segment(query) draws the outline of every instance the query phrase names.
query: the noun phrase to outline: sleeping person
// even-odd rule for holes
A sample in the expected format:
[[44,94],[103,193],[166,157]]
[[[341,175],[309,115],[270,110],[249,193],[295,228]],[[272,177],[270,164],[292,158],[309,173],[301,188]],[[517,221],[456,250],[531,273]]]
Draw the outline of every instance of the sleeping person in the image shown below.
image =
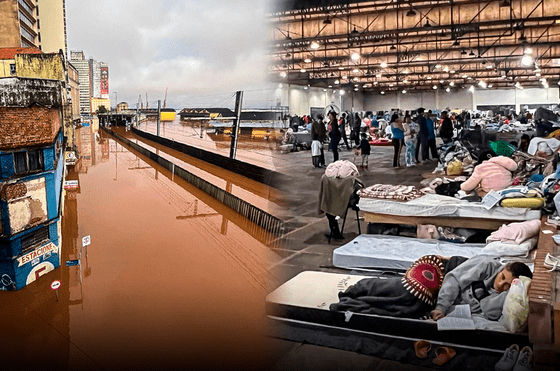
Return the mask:
[[510,263],[504,266],[500,262],[498,258],[479,255],[471,258],[446,274],[437,298],[436,308],[430,312],[432,319],[437,320],[444,317],[450,310],[453,305],[469,304],[472,314],[481,314],[487,319],[496,321],[500,318],[505,300],[513,279],[523,275],[532,279],[532,273],[528,266],[519,262]]

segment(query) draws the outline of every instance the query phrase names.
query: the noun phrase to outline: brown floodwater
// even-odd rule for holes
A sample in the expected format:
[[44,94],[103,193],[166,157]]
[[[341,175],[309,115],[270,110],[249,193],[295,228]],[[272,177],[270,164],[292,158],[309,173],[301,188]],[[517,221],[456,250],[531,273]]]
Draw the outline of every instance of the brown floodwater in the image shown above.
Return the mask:
[[[144,160],[111,139],[105,139],[86,127],[76,132],[82,158],[67,178],[79,180],[79,190],[66,192],[62,228],[62,266],[17,292],[0,292],[0,344],[4,350],[0,369],[193,369],[267,369],[274,351],[265,335],[264,299],[269,278],[266,268],[275,256],[263,242],[272,238],[264,231],[183,181],[175,179],[164,170]],[[59,302],[49,286],[54,279],[60,279]],[[81,266],[66,266],[63,262],[81,257]],[[82,249],[82,239],[91,235],[91,245]]]

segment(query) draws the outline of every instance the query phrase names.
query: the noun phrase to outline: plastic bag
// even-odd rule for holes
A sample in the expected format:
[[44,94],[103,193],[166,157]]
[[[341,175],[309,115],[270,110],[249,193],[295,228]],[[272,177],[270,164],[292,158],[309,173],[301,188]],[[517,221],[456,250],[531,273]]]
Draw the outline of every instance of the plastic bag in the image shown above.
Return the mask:
[[462,174],[463,170],[462,162],[457,160],[454,160],[447,165],[447,175],[458,175]]
[[529,310],[529,304],[527,292],[531,281],[529,277],[522,276],[513,280],[510,288],[504,303],[502,315],[499,321],[502,325],[506,327],[509,332],[518,333],[525,331]]

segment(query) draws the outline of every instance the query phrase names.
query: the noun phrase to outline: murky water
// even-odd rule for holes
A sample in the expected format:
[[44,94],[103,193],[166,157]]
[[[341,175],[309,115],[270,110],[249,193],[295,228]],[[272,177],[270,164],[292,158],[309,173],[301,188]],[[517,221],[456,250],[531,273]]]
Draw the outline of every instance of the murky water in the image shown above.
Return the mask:
[[[230,152],[230,137],[225,135],[218,136],[210,135],[206,132],[206,129],[181,122],[179,116],[172,122],[160,122],[160,136],[210,151],[221,154],[228,157]],[[284,159],[277,151],[277,144],[272,140],[268,141],[245,141],[241,138],[239,139],[236,159],[269,169],[276,170]],[[155,135],[157,131],[157,121],[146,121],[137,128]]]
[[[264,335],[264,300],[267,277],[266,268],[274,254],[251,233],[266,241],[266,233],[184,182],[171,179],[171,175],[151,165],[112,140],[97,136],[88,127],[79,130],[81,161],[67,178],[79,180],[79,189],[66,193],[62,231],[62,267],[19,291],[0,293],[2,362],[0,368],[35,369],[205,369],[265,369],[272,349]],[[60,279],[59,302],[48,286],[55,279]],[[65,266],[64,261],[81,258],[81,266]],[[91,246],[81,248],[83,236],[91,236]]]

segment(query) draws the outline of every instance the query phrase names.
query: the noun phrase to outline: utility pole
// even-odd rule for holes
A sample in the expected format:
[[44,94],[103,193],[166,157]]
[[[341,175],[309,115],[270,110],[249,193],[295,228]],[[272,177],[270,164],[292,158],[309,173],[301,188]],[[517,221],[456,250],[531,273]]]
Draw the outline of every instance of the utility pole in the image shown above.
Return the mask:
[[232,136],[230,150],[230,158],[235,160],[236,155],[238,139],[239,132],[240,126],[240,120],[242,105],[243,95],[243,91],[236,92],[235,114],[235,118],[233,122],[232,129]]
[[158,138],[160,134],[160,123],[161,105],[161,100],[158,100],[157,120],[157,134]]

